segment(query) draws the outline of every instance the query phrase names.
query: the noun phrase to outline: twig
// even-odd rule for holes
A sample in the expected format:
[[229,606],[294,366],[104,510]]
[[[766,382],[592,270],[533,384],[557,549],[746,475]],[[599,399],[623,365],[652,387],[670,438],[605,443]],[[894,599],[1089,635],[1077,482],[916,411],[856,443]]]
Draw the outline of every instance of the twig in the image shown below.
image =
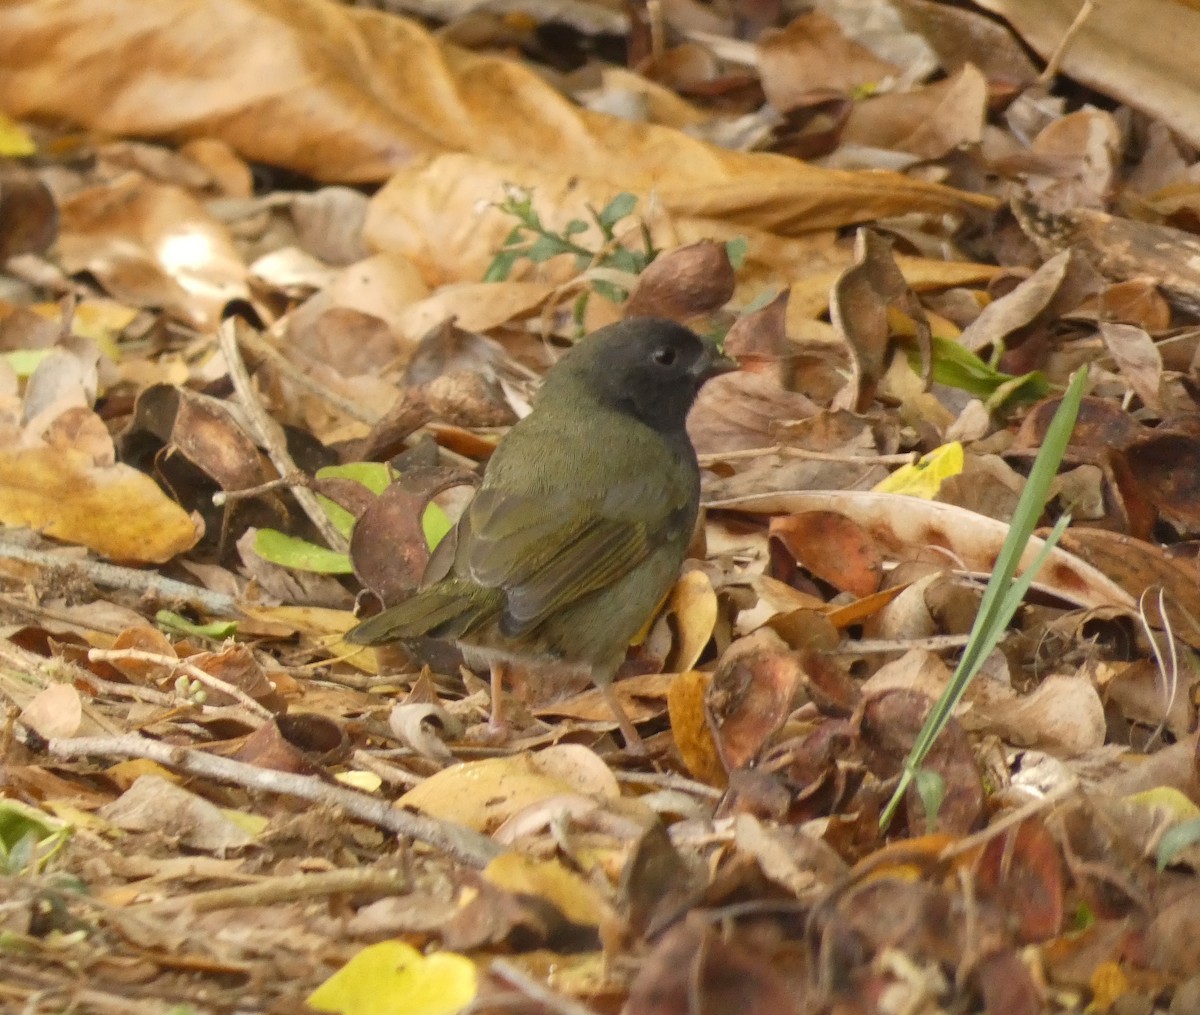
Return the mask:
[[[252,439],[265,450],[272,463],[281,476],[287,476],[299,470],[286,447],[286,440],[279,424],[268,415],[258,398],[238,346],[237,319],[231,318],[223,322],[218,330],[220,346]],[[320,534],[329,548],[339,552],[346,552],[349,544],[334,526],[317,500],[313,491],[305,487],[294,487],[293,495]]]
[[104,757],[144,758],[189,774],[218,780],[247,788],[286,795],[339,808],[353,818],[442,849],[458,861],[481,869],[503,851],[489,839],[466,827],[403,811],[386,802],[356,791],[326,783],[318,778],[271,770],[196,750],[170,745],[133,735],[112,737],[92,737],[50,740],[47,749],[52,756],[61,758]]
[[227,502],[257,497],[277,489],[288,487],[294,488],[302,486],[306,487],[310,485],[310,477],[305,473],[297,471],[286,476],[279,477],[251,487],[233,490],[222,490],[215,492],[212,496],[212,503],[218,507],[224,506]]
[[368,412],[360,405],[336,393],[299,368],[270,343],[248,328],[239,339],[254,355],[266,360],[290,381],[304,388],[341,413],[357,421],[370,425],[378,422],[378,414]]
[[360,749],[353,752],[352,759],[355,763],[377,775],[389,784],[413,787],[424,781],[424,777],[417,775],[374,756],[370,752]]
[[596,1010],[555,993],[545,985],[535,980],[507,960],[494,959],[488,968],[492,974],[514,986],[529,999],[559,1015],[596,1015]]
[[1096,8],[1096,0],[1084,0],[1071,24],[1067,28],[1057,46],[1050,56],[1045,67],[1037,79],[1037,84],[1044,87],[1056,76],[1069,46]]
[[89,661],[115,661],[130,660],[160,665],[173,671],[180,670],[202,684],[233,698],[254,715],[269,720],[273,718],[273,713],[243,690],[207,672],[186,660],[164,654],[132,649],[90,649],[88,655]]
[[1063,782],[1043,796],[1034,799],[1002,815],[982,830],[959,840],[944,848],[938,856],[939,860],[945,861],[969,852],[984,845],[1005,832],[1010,828],[1021,823],[1040,812],[1056,805],[1064,799],[1081,791],[1078,779],[1072,779]]
[[935,652],[964,647],[969,639],[967,635],[943,635],[922,638],[902,639],[865,639],[851,641],[823,653],[832,656],[854,656],[883,654],[916,650]]
[[789,457],[821,461],[867,465],[906,465],[915,463],[919,457],[916,452],[888,455],[859,454],[842,452],[820,452],[776,444],[771,446],[698,455],[698,459],[700,466],[708,466],[720,462],[761,457],[774,454]]
[[0,539],[0,557],[17,560],[46,568],[78,573],[98,587],[129,590],[143,595],[152,594],[164,600],[185,602],[198,607],[211,615],[234,616],[237,612],[234,599],[230,596],[162,576],[153,571],[143,571],[101,562],[87,558],[67,558],[55,553],[23,546],[11,541]]
[[[231,719],[253,727],[260,717],[256,715],[251,716],[240,706],[200,705],[190,702],[182,703],[178,695],[154,688],[133,684],[124,684],[105,680],[87,671],[81,671],[74,681],[78,684],[84,684],[91,695],[103,694],[120,699],[127,699],[155,705],[191,716],[198,714],[208,720],[221,719]],[[165,716],[156,716],[153,721],[161,721],[174,713],[170,712]]]
[[128,911],[136,914],[183,905],[197,912],[266,905],[345,893],[365,893],[400,894],[412,889],[412,876],[406,871],[350,868],[322,872],[274,877],[252,884],[211,890],[156,900],[131,906]]

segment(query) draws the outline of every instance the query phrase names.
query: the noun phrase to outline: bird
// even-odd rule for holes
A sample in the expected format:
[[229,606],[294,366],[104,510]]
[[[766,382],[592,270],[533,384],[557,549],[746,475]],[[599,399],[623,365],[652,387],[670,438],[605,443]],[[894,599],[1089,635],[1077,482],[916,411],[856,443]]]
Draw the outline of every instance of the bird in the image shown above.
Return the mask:
[[630,751],[645,751],[640,737],[611,687],[630,644],[654,616],[678,578],[698,517],[701,474],[685,421],[697,395],[708,379],[738,368],[717,346],[672,320],[633,316],[581,338],[547,373],[530,413],[511,428],[489,458],[478,490],[453,529],[433,551],[417,592],[353,627],[346,638],[357,645],[430,638],[458,643],[468,667],[491,670],[493,729],[504,729],[500,702],[503,677],[510,666],[565,673],[586,673],[602,692]]

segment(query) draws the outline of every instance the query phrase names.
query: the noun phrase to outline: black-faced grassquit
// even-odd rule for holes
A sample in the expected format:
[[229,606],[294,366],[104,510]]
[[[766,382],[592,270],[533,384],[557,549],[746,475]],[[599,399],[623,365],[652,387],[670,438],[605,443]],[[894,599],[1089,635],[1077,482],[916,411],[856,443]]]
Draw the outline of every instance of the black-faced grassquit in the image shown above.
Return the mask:
[[501,675],[506,664],[587,672],[606,697],[630,748],[641,748],[640,738],[612,691],[611,683],[630,646],[677,579],[698,513],[700,479],[696,456],[685,428],[686,417],[702,384],[737,365],[689,329],[665,319],[634,318],[600,329],[578,342],[547,374],[532,412],[509,431],[489,460],[480,488],[455,528],[434,551],[418,592],[353,628],[347,640],[364,645],[426,637],[456,641],[470,666],[491,666],[494,723],[498,723]]

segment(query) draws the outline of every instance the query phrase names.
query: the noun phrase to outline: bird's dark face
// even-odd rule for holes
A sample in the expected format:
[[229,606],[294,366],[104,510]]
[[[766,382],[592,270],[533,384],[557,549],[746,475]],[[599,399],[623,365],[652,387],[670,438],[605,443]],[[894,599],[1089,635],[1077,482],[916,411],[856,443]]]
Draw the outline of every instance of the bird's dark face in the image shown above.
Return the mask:
[[702,385],[713,376],[736,369],[736,364],[687,328],[665,319],[633,318],[601,329],[581,341],[546,377],[549,386],[560,371],[571,374],[602,401],[626,411],[660,432],[680,431]]

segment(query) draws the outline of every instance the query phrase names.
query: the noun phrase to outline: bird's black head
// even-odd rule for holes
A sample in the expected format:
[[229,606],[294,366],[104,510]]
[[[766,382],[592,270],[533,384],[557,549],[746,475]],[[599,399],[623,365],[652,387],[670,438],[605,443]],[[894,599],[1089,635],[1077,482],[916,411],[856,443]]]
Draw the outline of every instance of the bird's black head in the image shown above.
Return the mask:
[[629,319],[598,330],[580,341],[547,375],[544,391],[569,383],[583,383],[591,396],[630,413],[657,430],[667,432],[683,429],[688,413],[702,385],[713,376],[738,368],[736,364],[687,328],[669,320],[645,317]]

